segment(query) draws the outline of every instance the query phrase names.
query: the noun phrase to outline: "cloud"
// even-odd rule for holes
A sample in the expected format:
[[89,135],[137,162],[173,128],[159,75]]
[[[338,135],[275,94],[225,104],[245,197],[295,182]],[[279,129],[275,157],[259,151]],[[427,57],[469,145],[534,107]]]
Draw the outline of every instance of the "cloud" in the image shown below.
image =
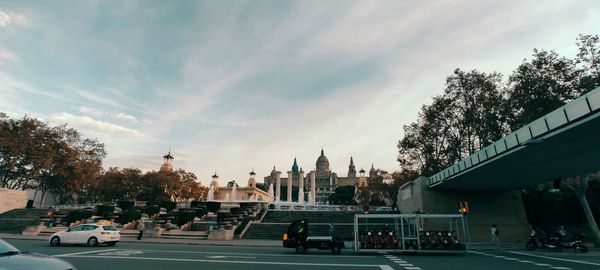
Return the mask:
[[17,57],[11,52],[5,49],[0,47],[0,61],[8,61],[13,62],[17,61]]
[[143,137],[143,134],[136,130],[132,129],[122,126],[106,122],[96,120],[90,117],[86,116],[78,116],[64,112],[62,112],[51,116],[51,120],[62,123],[66,123],[84,131],[89,131],[94,133],[114,135],[122,135],[134,137]]
[[98,109],[96,109],[84,106],[80,106],[79,111],[87,115],[93,116],[97,118],[104,116],[109,116],[115,119],[122,120],[131,123],[139,123],[139,122],[136,117],[133,116],[122,112],[116,113],[112,112],[108,112]]
[[124,120],[131,123],[139,123],[139,122],[134,116],[123,113],[116,113],[118,114],[113,114],[113,118],[114,117],[118,119]]
[[8,26],[11,22],[11,17],[6,13],[2,11],[0,11],[0,27],[4,27]]
[[7,27],[8,25],[13,24],[20,26],[25,26],[29,23],[28,22],[23,15],[15,13],[8,11],[4,11],[0,10],[0,27]]
[[104,111],[88,107],[84,106],[80,106],[78,110],[82,113],[96,117],[100,117],[104,115],[105,113]]

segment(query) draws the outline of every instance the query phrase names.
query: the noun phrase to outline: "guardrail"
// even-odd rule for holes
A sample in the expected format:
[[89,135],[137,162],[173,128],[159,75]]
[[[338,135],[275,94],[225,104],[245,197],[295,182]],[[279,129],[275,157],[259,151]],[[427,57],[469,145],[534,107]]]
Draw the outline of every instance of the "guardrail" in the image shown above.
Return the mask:
[[528,143],[536,143],[535,139],[557,130],[567,125],[578,121],[600,110],[600,87],[599,87],[563,106],[517,130],[484,148],[461,160],[449,167],[428,178],[428,186],[433,186],[442,182],[454,176],[511,150],[515,149]]

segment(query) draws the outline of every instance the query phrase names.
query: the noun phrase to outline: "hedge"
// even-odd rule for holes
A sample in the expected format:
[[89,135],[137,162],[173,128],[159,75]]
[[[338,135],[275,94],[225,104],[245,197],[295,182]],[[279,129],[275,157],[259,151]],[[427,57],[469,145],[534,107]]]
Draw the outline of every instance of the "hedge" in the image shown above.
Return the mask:
[[92,211],[84,210],[73,210],[68,213],[62,220],[62,222],[63,220],[68,227],[70,224],[83,219],[87,219],[93,216],[93,212]]
[[130,210],[121,215],[121,216],[119,219],[119,223],[124,224],[125,224],[131,221],[135,221],[141,219],[141,212],[138,210]]
[[117,205],[118,205],[119,209],[120,208],[125,212],[130,210],[134,208],[135,203],[134,201],[130,201],[122,200],[123,201],[118,201]]
[[160,207],[157,205],[149,205],[151,206],[146,206],[144,213],[149,214],[147,215],[152,216],[158,214],[160,211]]

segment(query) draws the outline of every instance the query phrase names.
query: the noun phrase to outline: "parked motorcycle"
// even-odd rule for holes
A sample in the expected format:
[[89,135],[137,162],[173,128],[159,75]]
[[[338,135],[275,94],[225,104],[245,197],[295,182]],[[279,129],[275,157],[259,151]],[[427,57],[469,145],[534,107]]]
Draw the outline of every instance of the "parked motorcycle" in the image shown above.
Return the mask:
[[576,252],[579,251],[585,254],[588,250],[583,241],[584,235],[580,234],[576,235],[570,239],[567,239],[567,232],[562,227],[558,231],[549,236],[546,235],[542,232],[534,230],[530,233],[530,236],[526,244],[526,249],[531,251],[537,248],[560,252],[564,249],[572,249]]

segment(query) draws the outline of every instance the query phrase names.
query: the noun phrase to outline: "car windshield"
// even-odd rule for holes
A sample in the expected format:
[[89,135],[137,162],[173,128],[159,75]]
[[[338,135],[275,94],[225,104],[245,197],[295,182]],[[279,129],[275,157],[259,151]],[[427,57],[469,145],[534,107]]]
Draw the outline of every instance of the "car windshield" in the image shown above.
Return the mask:
[[105,231],[117,231],[117,228],[114,226],[102,226]]
[[19,253],[20,251],[15,247],[4,241],[0,239],[0,255],[8,254],[13,253]]

